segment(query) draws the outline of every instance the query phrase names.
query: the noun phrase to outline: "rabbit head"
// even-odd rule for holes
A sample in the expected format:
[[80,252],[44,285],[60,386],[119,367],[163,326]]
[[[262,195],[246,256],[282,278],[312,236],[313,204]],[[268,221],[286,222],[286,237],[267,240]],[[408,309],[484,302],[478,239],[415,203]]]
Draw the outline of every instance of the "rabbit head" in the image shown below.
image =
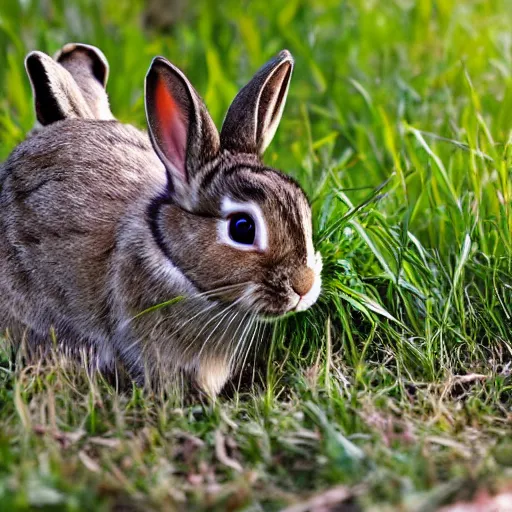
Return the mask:
[[167,194],[154,201],[151,207],[152,229],[161,249],[199,291],[206,292],[218,289],[220,301],[236,302],[239,308],[257,313],[264,317],[273,317],[308,308],[318,299],[321,286],[321,257],[313,248],[311,209],[304,192],[292,178],[263,164],[261,156],[273,138],[283,112],[293,67],[292,55],[285,50],[263,66],[235,98],[225,118],[220,136],[202,100],[182,72],[162,57],[155,58],[146,78],[146,108],[150,137],[156,152],[166,168],[168,179]]

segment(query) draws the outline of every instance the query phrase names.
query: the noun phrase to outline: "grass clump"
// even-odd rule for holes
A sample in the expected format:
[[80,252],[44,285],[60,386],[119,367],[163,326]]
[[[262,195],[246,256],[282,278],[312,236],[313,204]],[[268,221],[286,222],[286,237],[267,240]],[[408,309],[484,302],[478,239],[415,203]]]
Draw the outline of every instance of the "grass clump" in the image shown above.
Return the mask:
[[129,509],[275,510],[314,498],[325,503],[343,502],[348,509],[433,510],[445,503],[468,497],[479,487],[497,493],[511,480],[512,206],[512,67],[509,1],[352,2],[284,0],[243,5],[231,0],[218,5],[202,0],[189,9],[185,19],[164,33],[142,28],[144,3],[85,0],[47,3],[27,0],[0,6],[0,160],[24,137],[34,120],[30,88],[22,65],[25,54],[33,48],[52,53],[69,40],[99,45],[111,62],[110,94],[113,112],[122,120],[144,127],[142,88],[144,75],[153,56],[161,53],[182,68],[203,96],[217,124],[236,92],[265,60],[285,46],[296,56],[296,67],[283,122],[266,156],[267,163],[292,173],[308,191],[313,205],[317,244],[324,257],[324,291],[318,306],[279,325],[266,355],[266,372],[255,372],[256,386],[242,392],[234,382],[230,394],[215,404],[180,405],[136,390],[120,394],[98,378],[56,361],[30,367],[15,366],[6,348],[0,370],[0,501],[7,511],[42,507],[50,510]]

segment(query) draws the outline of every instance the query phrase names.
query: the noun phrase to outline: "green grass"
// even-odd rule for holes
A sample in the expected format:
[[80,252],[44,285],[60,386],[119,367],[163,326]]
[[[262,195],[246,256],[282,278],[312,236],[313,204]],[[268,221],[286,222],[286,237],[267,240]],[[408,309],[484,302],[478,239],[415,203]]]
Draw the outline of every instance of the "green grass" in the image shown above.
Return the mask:
[[23,68],[24,55],[34,48],[52,53],[69,40],[87,42],[101,47],[111,63],[110,95],[114,113],[122,120],[144,127],[143,79],[152,57],[161,53],[183,69],[205,99],[218,125],[234,94],[266,59],[285,46],[294,54],[297,64],[283,121],[265,161],[298,177],[313,201],[317,243],[324,257],[324,291],[318,306],[278,326],[254,386],[234,391],[214,404],[177,405],[137,389],[119,394],[98,379],[56,362],[27,368],[14,365],[6,351],[0,370],[0,501],[3,510],[22,510],[37,506],[52,510],[137,510],[160,509],[277,510],[333,488],[341,500],[344,488],[363,510],[431,510],[483,488],[498,491],[512,481],[512,68],[511,5],[509,0],[321,1],[282,0],[246,3],[198,1],[182,22],[164,34],[143,31],[140,23],[143,1],[87,0],[43,2],[27,0],[1,3],[0,14],[0,161],[22,140],[34,121],[30,90]]

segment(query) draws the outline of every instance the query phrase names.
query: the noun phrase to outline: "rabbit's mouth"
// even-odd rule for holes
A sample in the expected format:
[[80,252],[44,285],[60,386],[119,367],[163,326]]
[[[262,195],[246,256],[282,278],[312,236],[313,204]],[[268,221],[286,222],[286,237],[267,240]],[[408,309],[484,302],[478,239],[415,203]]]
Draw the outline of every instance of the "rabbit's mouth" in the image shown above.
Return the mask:
[[261,320],[272,321],[299,312],[305,311],[316,303],[320,295],[322,282],[321,278],[322,262],[321,256],[317,252],[314,267],[306,271],[307,278],[282,283],[278,286],[268,283],[264,283],[260,285],[254,284],[247,286],[243,294],[237,301],[240,307],[249,312],[254,312]]
[[314,257],[314,262],[312,267],[305,267],[302,271],[296,272],[290,282],[278,292],[274,289],[270,289],[263,293],[262,304],[264,304],[261,316],[272,319],[307,310],[317,302],[321,292],[322,282],[321,278],[322,264],[322,258],[318,251]]

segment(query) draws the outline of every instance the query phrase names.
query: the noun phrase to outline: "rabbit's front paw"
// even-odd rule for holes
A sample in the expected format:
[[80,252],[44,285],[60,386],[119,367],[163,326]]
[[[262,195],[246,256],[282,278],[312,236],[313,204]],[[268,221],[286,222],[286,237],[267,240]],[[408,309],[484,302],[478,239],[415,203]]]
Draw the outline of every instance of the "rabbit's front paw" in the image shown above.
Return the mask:
[[197,384],[201,389],[205,393],[212,398],[216,397],[225,385],[231,374],[229,362],[226,357],[212,355],[201,360],[195,378]]

